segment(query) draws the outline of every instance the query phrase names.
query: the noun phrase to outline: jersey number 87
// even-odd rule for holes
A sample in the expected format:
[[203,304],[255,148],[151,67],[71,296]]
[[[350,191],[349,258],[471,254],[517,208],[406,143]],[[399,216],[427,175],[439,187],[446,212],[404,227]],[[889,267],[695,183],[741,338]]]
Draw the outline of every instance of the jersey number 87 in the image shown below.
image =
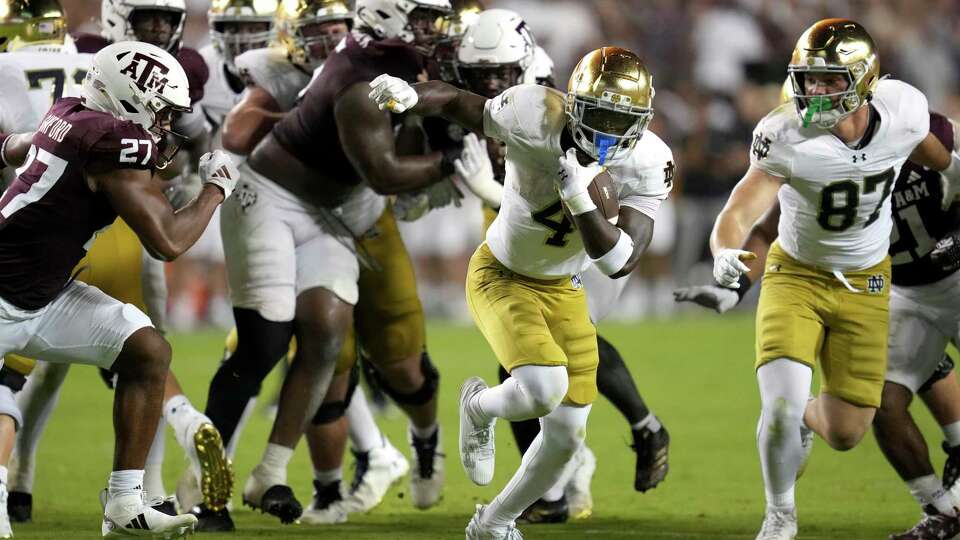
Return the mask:
[[[859,185],[853,180],[844,180],[829,184],[821,191],[820,208],[816,219],[823,229],[834,232],[839,232],[847,230],[853,225],[858,214],[858,208],[860,200]],[[890,194],[895,177],[895,170],[891,168],[881,173],[865,177],[863,183],[863,195],[875,192],[879,185],[883,183],[883,191],[877,206],[864,224],[864,229],[870,225],[879,218],[881,209],[884,203]]]

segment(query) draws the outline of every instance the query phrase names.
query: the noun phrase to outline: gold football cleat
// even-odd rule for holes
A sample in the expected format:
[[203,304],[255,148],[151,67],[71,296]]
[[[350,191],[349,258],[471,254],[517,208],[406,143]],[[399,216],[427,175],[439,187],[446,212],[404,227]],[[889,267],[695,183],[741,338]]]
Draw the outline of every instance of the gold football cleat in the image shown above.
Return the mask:
[[234,474],[232,462],[228,458],[218,430],[211,424],[206,423],[201,425],[194,435],[194,443],[196,452],[201,469],[200,474],[200,485],[203,501],[207,508],[213,511],[218,511],[224,508],[231,498],[234,484]]

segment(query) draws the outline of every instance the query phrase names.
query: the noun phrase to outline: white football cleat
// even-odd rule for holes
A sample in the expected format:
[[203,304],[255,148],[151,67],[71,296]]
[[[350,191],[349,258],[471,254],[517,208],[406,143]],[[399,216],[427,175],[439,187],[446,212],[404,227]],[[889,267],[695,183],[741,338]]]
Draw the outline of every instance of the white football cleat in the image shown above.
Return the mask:
[[493,480],[495,467],[495,418],[487,422],[478,421],[470,411],[469,402],[477,393],[489,387],[480,377],[469,377],[461,387],[459,405],[460,422],[459,443],[460,456],[462,464],[472,482],[478,485],[487,485]]
[[349,494],[342,503],[344,509],[348,512],[366,512],[379,505],[390,487],[404,476],[410,469],[408,461],[398,450],[385,440],[383,446],[364,453],[354,452],[356,467],[355,474]]
[[8,490],[6,483],[0,483],[0,538],[6,539],[9,538],[13,538],[13,534],[7,508]]
[[564,490],[568,505],[570,519],[585,519],[591,516],[593,504],[591,489],[591,481],[596,469],[596,457],[587,445],[583,444],[580,449],[574,457],[577,461],[575,470]]
[[798,530],[796,511],[791,512],[767,511],[760,530],[755,540],[794,540]]
[[341,496],[339,481],[324,485],[314,479],[314,494],[312,502],[300,517],[300,523],[308,525],[322,525],[343,523],[347,521],[347,511],[344,505],[344,501]]
[[198,521],[195,515],[189,514],[170,516],[153,509],[144,502],[142,492],[119,496],[106,496],[104,512],[101,530],[103,537],[136,537],[157,538],[167,540],[182,538],[192,533]]
[[412,432],[408,432],[410,446],[415,463],[411,471],[410,480],[411,497],[414,507],[420,509],[428,509],[437,503],[440,499],[445,478],[445,454],[442,450],[442,442],[439,435],[439,426],[431,437],[423,439],[414,436]]
[[481,523],[482,515],[487,506],[483,505],[476,505],[476,511],[466,528],[466,540],[522,540],[523,538],[519,530],[515,527],[515,523],[511,523],[505,527],[501,528],[495,528],[486,526]]
[[296,498],[292,490],[286,483],[286,476],[285,471],[271,471],[261,463],[254,468],[245,485],[242,496],[244,504],[277,517],[285,524],[294,523],[301,515],[303,510],[301,504]]

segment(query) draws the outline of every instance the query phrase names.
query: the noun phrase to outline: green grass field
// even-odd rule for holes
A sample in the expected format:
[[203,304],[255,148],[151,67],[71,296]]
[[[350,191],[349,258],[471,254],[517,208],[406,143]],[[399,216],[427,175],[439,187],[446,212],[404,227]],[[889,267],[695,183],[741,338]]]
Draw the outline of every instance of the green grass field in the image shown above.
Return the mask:
[[[758,398],[753,371],[753,319],[745,314],[722,318],[716,316],[604,327],[602,333],[621,349],[644,397],[672,433],[671,470],[664,484],[645,495],[632,491],[633,453],[628,447],[628,427],[614,409],[602,399],[594,406],[587,440],[599,459],[594,484],[595,511],[592,519],[563,525],[523,526],[525,538],[554,540],[592,538],[700,539],[753,538],[762,518],[763,492],[755,444]],[[368,515],[352,515],[348,524],[327,528],[281,525],[273,518],[239,508],[239,494],[234,494],[236,534],[207,536],[212,539],[306,538],[310,537],[388,540],[460,538],[476,504],[491,499],[512,473],[520,459],[505,424],[498,426],[498,472],[492,485],[482,489],[469,483],[457,457],[457,390],[464,377],[475,373],[494,380],[496,364],[481,336],[474,329],[435,324],[428,331],[431,354],[442,372],[441,413],[448,479],[442,503],[430,511],[415,511],[408,501],[406,484],[393,488],[381,506]],[[14,526],[17,538],[99,538],[98,494],[110,469],[113,441],[110,421],[112,396],[103,386],[93,369],[78,367],[71,374],[39,455],[33,524]],[[817,440],[810,465],[798,488],[801,539],[877,539],[913,525],[920,513],[904,486],[884,460],[871,436],[855,450],[841,455]],[[222,349],[222,336],[212,333],[173,336],[175,370],[195,404],[201,407]],[[269,421],[259,413],[245,431],[236,460],[239,490],[264,448]],[[300,445],[289,471],[290,482],[304,504],[309,503],[311,474],[304,445]],[[166,480],[171,492],[185,461],[172,436],[168,434]],[[394,444],[406,452],[404,421],[397,412],[381,422]],[[916,411],[933,447],[938,448],[941,436],[924,411]],[[934,449],[935,466],[942,467],[943,453]]]

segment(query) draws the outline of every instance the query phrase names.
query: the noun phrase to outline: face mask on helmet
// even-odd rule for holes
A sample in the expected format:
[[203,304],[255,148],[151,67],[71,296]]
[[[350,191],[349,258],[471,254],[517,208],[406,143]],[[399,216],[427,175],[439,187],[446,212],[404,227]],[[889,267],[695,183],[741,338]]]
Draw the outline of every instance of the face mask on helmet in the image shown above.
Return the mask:
[[619,106],[607,101],[584,96],[576,96],[568,100],[569,126],[575,141],[579,148],[603,165],[622,157],[631,149],[642,136],[653,117],[653,109],[625,106]]
[[327,21],[305,24],[299,27],[298,35],[311,62],[322,62],[335,50],[337,46],[349,31],[348,20]]
[[234,59],[247,51],[267,47],[273,38],[273,21],[278,5],[276,0],[214,0],[208,12],[211,42],[231,70],[235,70]]
[[516,63],[489,66],[475,65],[467,66],[459,64],[455,66],[458,80],[468,90],[479,95],[492,99],[507,89],[520,83],[524,70]]
[[446,19],[448,14],[443,11],[431,8],[419,7],[408,13],[407,25],[405,29],[413,35],[412,43],[417,50],[426,56],[432,56],[436,49],[437,45],[444,36],[443,30],[447,25]]
[[186,11],[185,0],[102,0],[101,9],[101,26],[103,36],[115,43],[123,41],[140,41],[152,44],[169,52],[175,52],[180,47]]
[[49,45],[64,45],[67,35],[63,14],[58,2],[54,0],[0,0],[0,52],[11,52],[27,47]]
[[156,142],[159,153],[156,160],[156,167],[162,170],[170,164],[182,146],[190,138],[173,130],[172,125],[179,114],[190,112],[191,108],[183,108],[171,104],[157,111],[154,125],[148,130]]
[[791,66],[788,70],[793,92],[793,98],[804,127],[815,125],[824,129],[829,129],[864,105],[855,88],[856,79],[851,69],[840,67],[802,68]]

